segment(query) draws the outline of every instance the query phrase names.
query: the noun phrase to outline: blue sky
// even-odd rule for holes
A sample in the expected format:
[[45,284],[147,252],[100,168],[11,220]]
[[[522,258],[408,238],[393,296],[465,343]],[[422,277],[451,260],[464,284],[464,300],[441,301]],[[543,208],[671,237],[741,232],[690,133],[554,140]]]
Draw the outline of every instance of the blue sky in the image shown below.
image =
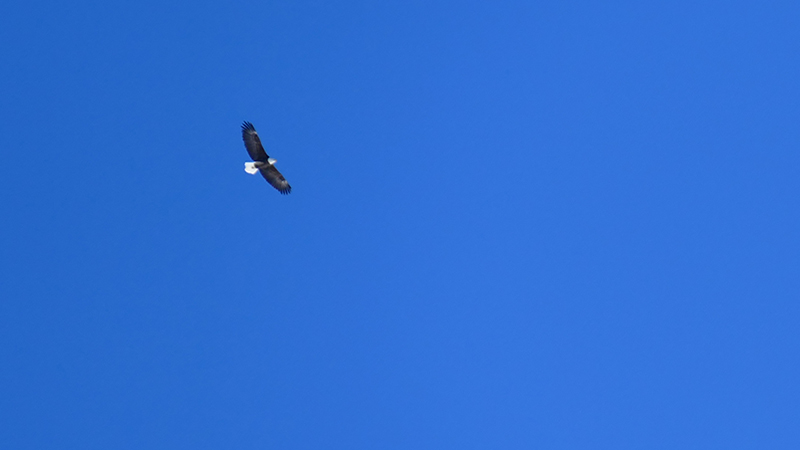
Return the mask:
[[[406,1],[148,2],[7,2],[0,6],[0,127],[4,161],[0,183],[0,448],[84,448],[390,449],[795,448],[800,445],[799,204],[800,7],[794,2],[624,2]],[[239,125],[251,120],[294,191],[282,197],[260,177],[247,175]]]

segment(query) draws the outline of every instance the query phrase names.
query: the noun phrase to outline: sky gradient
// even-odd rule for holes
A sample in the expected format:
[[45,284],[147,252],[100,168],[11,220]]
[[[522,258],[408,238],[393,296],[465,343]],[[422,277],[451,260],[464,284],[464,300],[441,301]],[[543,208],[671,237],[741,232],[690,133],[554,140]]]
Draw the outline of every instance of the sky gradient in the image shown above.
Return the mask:
[[[800,7],[796,2],[370,1],[219,2],[135,1],[11,2],[0,5],[0,128],[4,161],[0,183],[0,448],[162,449],[620,449],[797,448],[800,444],[800,281],[800,152]],[[249,120],[294,190],[283,197],[261,178],[244,173],[245,153],[239,126]]]

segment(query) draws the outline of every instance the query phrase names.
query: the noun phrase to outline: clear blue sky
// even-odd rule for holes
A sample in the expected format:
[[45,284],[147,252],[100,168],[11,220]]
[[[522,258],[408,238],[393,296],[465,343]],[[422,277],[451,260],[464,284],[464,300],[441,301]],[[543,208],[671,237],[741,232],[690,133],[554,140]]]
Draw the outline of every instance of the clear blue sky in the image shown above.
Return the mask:
[[[617,449],[800,448],[800,213],[800,6],[795,2],[687,1],[534,1],[26,2],[13,0],[0,7],[0,129],[3,156],[0,206],[0,449]],[[288,197],[243,170],[247,157],[238,127],[250,120],[294,189]]]

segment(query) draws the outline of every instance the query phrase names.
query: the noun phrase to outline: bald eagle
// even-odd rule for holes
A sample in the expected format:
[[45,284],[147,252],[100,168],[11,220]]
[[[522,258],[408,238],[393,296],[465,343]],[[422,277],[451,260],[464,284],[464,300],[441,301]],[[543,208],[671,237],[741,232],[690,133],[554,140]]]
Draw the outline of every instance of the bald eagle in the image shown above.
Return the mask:
[[275,167],[276,160],[268,156],[253,125],[249,122],[245,121],[242,125],[242,135],[246,149],[253,162],[245,162],[245,171],[250,174],[254,174],[258,172],[275,188],[282,194],[289,194],[291,191],[291,187],[284,177]]

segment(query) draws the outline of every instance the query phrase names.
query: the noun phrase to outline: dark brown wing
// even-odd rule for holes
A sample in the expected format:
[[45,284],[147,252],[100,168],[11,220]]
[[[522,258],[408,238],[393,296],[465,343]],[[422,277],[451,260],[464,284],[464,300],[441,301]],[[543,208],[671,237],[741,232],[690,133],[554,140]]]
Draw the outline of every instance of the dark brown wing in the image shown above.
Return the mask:
[[246,149],[253,161],[260,161],[267,162],[268,156],[253,125],[246,121],[241,125],[243,138]]
[[259,170],[262,176],[275,188],[282,194],[289,194],[291,191],[291,187],[287,181],[281,173],[273,165],[269,165],[260,169]]

